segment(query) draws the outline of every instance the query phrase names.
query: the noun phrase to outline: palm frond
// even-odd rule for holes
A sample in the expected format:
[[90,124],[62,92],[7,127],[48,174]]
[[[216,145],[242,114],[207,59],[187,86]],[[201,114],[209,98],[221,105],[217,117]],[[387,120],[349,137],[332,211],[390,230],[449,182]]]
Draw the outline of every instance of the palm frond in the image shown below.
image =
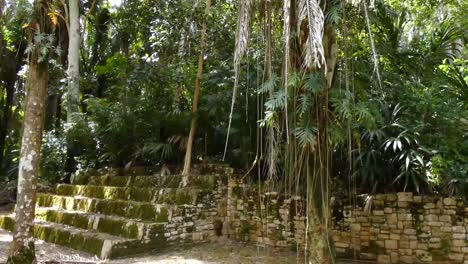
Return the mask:
[[250,18],[251,0],[240,0],[240,4],[238,16],[237,26],[236,33],[235,48],[234,59],[235,71],[239,69],[240,63],[243,56],[247,51],[249,35],[250,31]]
[[[325,20],[323,12],[317,0],[303,0],[299,2],[305,2],[305,6],[306,10],[308,27],[309,32],[306,43],[304,58],[304,63],[307,68],[315,67],[320,68],[323,66],[326,68],[326,63],[324,53],[323,40],[324,28],[324,24]],[[304,9],[303,11],[304,4],[300,3],[301,10],[299,10],[300,18],[303,16]]]
[[316,140],[317,128],[308,126],[303,126],[305,127],[296,127],[293,132],[294,135],[299,142],[299,146],[303,148],[310,147],[311,147],[313,150],[316,144]]

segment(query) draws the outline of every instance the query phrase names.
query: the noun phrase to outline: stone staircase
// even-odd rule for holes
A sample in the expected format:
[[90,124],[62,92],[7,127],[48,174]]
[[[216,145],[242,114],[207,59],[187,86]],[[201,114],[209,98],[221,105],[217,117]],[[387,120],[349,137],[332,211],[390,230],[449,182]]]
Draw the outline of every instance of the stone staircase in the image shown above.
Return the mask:
[[[58,184],[52,193],[39,193],[37,197],[35,221],[33,232],[35,237],[50,242],[93,254],[102,259],[121,257],[164,248],[173,244],[201,242],[212,240],[221,232],[223,208],[219,206],[221,200],[226,176],[218,174],[194,176],[188,187],[178,188],[182,176],[175,175],[165,176],[94,176],[90,177],[87,185]],[[14,213],[7,215],[0,215],[0,228],[12,231],[14,226]]]

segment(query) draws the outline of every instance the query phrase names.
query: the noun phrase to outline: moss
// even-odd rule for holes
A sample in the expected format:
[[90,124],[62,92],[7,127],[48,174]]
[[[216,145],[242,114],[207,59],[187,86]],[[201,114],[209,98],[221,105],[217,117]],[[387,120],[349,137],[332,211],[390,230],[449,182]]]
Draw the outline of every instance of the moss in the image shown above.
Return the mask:
[[72,219],[72,225],[78,228],[85,229],[89,229],[89,222],[90,222],[87,216],[79,214],[74,214]]
[[34,237],[36,237],[42,240],[46,240],[47,237],[46,228],[45,228],[42,226],[35,226],[33,231]]
[[174,199],[175,204],[179,205],[188,204],[192,204],[193,200],[194,191],[192,190],[177,190],[174,195],[175,196]]
[[355,257],[355,252],[351,249],[348,248],[343,251],[345,252],[336,252],[336,256],[340,258],[347,259],[354,259]]
[[205,220],[206,220],[206,215],[202,212],[200,212],[198,218],[198,219]]
[[431,249],[430,252],[433,259],[433,261],[443,261],[447,260],[447,256],[448,256],[451,250],[451,246],[450,239],[444,238],[442,238],[441,241],[441,247],[438,249]]
[[78,250],[82,250],[83,245],[84,247],[85,241],[85,240],[82,234],[78,233],[73,233],[71,234],[70,235],[70,245],[74,245],[74,248]]
[[0,228],[10,231],[13,231],[15,225],[15,221],[12,217],[6,216],[1,216],[0,219]]
[[192,180],[192,186],[195,186],[203,190],[213,190],[216,186],[216,182],[217,180],[215,176],[213,175],[202,175],[204,176],[199,176],[193,179]]
[[284,240],[284,237],[283,237],[281,229],[278,229],[274,230],[275,231],[269,233],[270,238],[273,240],[280,241],[280,240]]
[[55,238],[54,241],[49,241],[61,245],[68,246],[70,245],[69,240],[70,242],[70,232],[65,230],[59,229],[54,229]]
[[191,233],[195,231],[195,226],[190,226],[186,227],[186,232]]
[[89,212],[96,212],[104,214],[109,215],[127,216],[127,209],[128,205],[129,204],[124,201],[101,200],[100,200],[96,201],[96,202],[94,210],[86,210]]
[[120,221],[115,221],[111,219],[101,218],[99,220],[97,229],[101,232],[107,233],[115,235],[123,235],[123,223]]
[[169,219],[168,209],[166,208],[161,208],[159,212],[158,212],[156,217],[155,220],[157,222],[167,222],[169,221],[168,217]]
[[253,224],[252,226],[248,221],[241,221],[241,227],[239,233],[244,237],[250,235],[250,233],[254,228]]
[[243,188],[239,186],[234,186],[236,187],[232,187],[232,194],[237,197],[242,197],[243,189]]
[[385,254],[385,248],[376,243],[376,241],[370,241],[369,246],[369,253],[373,253],[377,255],[381,254]]
[[141,203],[139,204],[134,204],[130,206],[127,212],[128,217],[133,218],[139,218],[143,220],[152,220],[155,218],[156,212],[155,207],[151,204]]
[[6,262],[8,264],[15,264],[19,263],[23,264],[36,263],[35,250],[34,243],[35,242],[31,241],[25,245],[17,246],[15,251],[12,255],[11,252]]
[[124,230],[125,231],[124,233],[126,237],[133,238],[138,238],[138,225],[135,223],[130,223],[132,224],[127,224]]
[[280,216],[279,211],[279,206],[276,204],[269,204],[266,206],[267,210],[267,216],[272,216],[276,219],[279,219]]
[[104,241],[99,239],[95,237],[86,237],[84,240],[83,246],[82,246],[81,250],[99,256],[101,255],[102,248]]

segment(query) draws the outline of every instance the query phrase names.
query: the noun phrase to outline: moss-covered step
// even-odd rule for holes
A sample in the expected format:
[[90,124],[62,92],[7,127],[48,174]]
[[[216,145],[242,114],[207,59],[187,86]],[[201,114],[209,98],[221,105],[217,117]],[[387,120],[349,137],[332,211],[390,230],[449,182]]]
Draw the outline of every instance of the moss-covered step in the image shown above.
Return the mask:
[[[102,233],[97,232],[94,230],[85,230],[67,226],[60,224],[42,221],[35,221],[33,231],[33,236],[42,240],[96,255],[102,259],[119,257],[131,255],[147,251],[150,248],[156,249],[166,247],[166,241],[163,234],[150,240],[143,240],[129,239]],[[0,228],[12,231],[14,227],[14,215],[0,215]]]
[[[88,183],[89,185],[102,186],[127,187],[129,186],[134,187],[142,187],[147,188],[151,187],[156,188],[177,188],[182,180],[182,175],[167,175],[165,176],[91,176]],[[209,175],[203,175],[193,176],[189,182],[188,187],[194,187],[205,190],[212,190],[216,188],[219,180],[223,182],[227,182],[227,175],[211,174]]]
[[59,209],[78,211],[89,213],[97,213],[99,214],[119,216],[127,218],[138,219],[146,221],[152,221],[156,223],[161,223],[168,222],[169,212],[169,206],[162,204],[155,204],[147,202],[141,202],[121,200],[108,200],[95,198],[62,196],[44,193],[38,193],[36,204],[41,207],[51,207]]
[[192,188],[161,188],[163,189],[151,188],[123,187],[105,186],[79,185],[59,184],[56,188],[56,194],[64,196],[79,196],[102,199],[123,200],[139,201],[146,202],[180,204],[196,204],[201,195],[205,195],[209,194],[209,191],[202,192],[201,190]]
[[89,213],[85,213],[78,211],[71,211],[38,207],[36,211],[35,219],[38,220],[57,223],[82,229],[93,229],[103,233],[129,238],[138,239],[148,239],[164,233],[164,224],[160,223],[144,222],[139,220],[120,217]]

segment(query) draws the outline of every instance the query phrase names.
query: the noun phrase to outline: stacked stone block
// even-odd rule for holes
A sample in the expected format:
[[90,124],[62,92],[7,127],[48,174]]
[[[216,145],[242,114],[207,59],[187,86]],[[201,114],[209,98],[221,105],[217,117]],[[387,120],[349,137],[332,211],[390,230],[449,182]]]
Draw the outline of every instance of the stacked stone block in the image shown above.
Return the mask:
[[[468,204],[454,198],[445,198],[430,196],[419,196],[406,192],[390,194],[381,194],[363,198],[361,203],[354,206],[342,205],[334,199],[333,225],[332,236],[337,254],[339,258],[368,260],[379,263],[459,263],[468,264]],[[300,197],[286,197],[275,192],[259,192],[258,187],[245,184],[232,178],[228,184],[227,216],[228,230],[231,238],[267,245],[303,249],[306,230],[305,203]]]
[[335,210],[341,210],[342,218],[335,221],[333,235],[337,252],[340,256],[349,257],[355,256],[362,259],[374,260],[380,263],[431,263],[439,261],[450,261],[450,263],[468,263],[468,242],[467,238],[468,218],[468,208],[466,204],[453,198],[442,198],[427,196],[416,196],[411,193],[377,195],[368,198],[367,202],[355,207],[351,206],[345,206],[341,208],[335,208]]
[[228,185],[227,217],[228,227],[228,233],[231,238],[247,241],[257,242],[257,243],[271,246],[297,248],[301,248],[304,242],[306,230],[306,220],[304,203],[300,197],[285,197],[276,192],[259,193],[257,189],[231,178]]

